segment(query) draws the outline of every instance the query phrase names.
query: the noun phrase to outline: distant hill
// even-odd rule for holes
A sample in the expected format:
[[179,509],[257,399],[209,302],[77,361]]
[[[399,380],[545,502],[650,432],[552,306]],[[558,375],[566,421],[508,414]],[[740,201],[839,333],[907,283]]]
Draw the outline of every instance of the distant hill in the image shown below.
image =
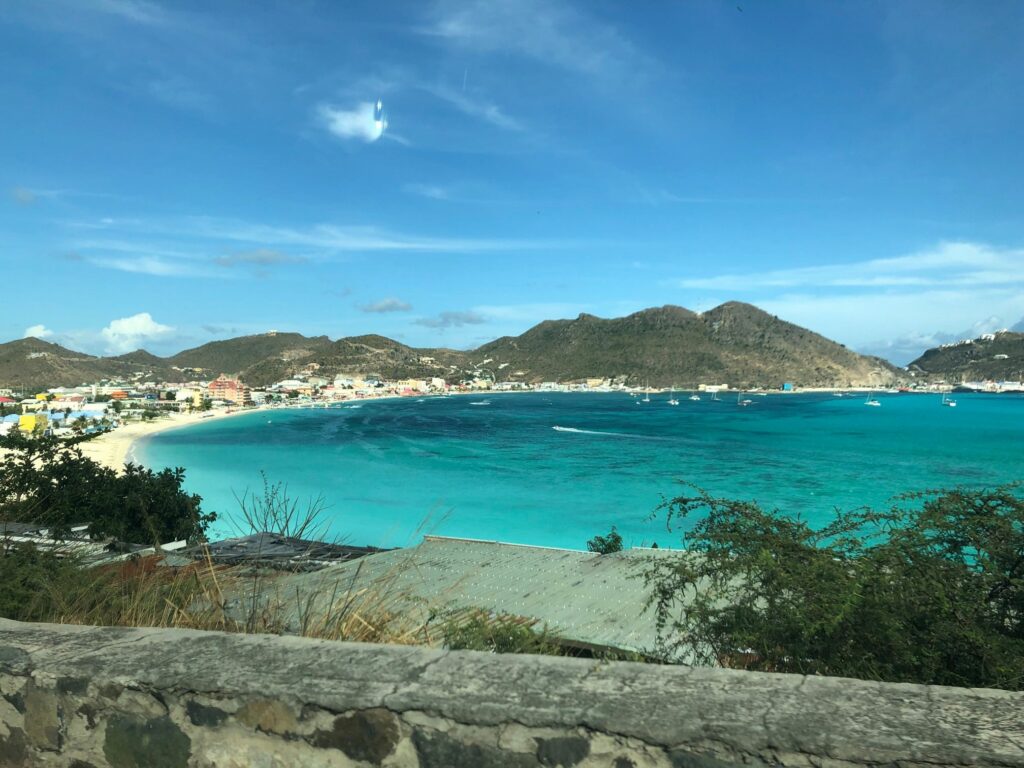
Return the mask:
[[157,368],[167,368],[167,361],[143,349],[139,349],[132,352],[106,359],[110,361],[117,361],[139,366],[147,366]]
[[488,368],[501,370],[500,378],[521,378],[528,381],[569,380],[590,377],[620,377],[635,385],[649,381],[652,386],[693,387],[701,383],[727,383],[738,386],[776,387],[787,381],[806,386],[881,384],[893,380],[896,370],[883,360],[861,356],[811,331],[780,320],[751,305],[731,301],[701,315],[675,305],[649,309],[621,318],[608,320],[585,314],[573,320],[545,321],[517,337],[503,337],[474,351],[474,359],[491,359]]
[[[152,369],[163,369],[162,365],[141,364],[127,355],[120,358],[101,358],[70,350],[59,345],[32,337],[0,344],[0,385],[13,388],[30,390],[56,386],[77,386],[104,378],[127,377],[138,371],[148,371]],[[157,362],[161,359],[150,356]]]
[[998,334],[991,340],[981,338],[950,345],[946,345],[928,350],[908,366],[909,370],[922,372],[934,378],[941,378],[952,383],[979,380],[1020,380],[1024,369],[1024,332],[1004,332]]
[[[307,337],[297,333],[272,333],[215,341],[163,359],[143,350],[112,358],[92,357],[32,338],[0,346],[0,385],[67,385],[137,374],[175,379],[211,378],[222,373],[238,375],[252,386],[262,386],[309,370],[329,378],[339,374],[376,374],[389,379],[439,377],[457,381],[476,368],[501,380],[532,382],[613,378],[633,384],[686,388],[703,383],[776,387],[789,380],[799,386],[885,385],[894,381],[897,369],[881,359],[859,355],[815,333],[779,319],[751,305],[731,302],[701,314],[676,306],[652,308],[622,318],[606,319],[584,314],[573,320],[546,320],[517,337],[503,337],[471,351],[414,348],[380,335],[348,337],[333,341],[326,337]],[[188,369],[202,369],[200,376]]]
[[313,355],[330,347],[331,341],[325,336],[309,338],[297,333],[285,333],[274,332],[211,342],[182,352],[165,359],[168,364],[181,368],[199,368],[220,373],[244,375],[246,371],[269,360],[280,360],[287,363],[305,360]]

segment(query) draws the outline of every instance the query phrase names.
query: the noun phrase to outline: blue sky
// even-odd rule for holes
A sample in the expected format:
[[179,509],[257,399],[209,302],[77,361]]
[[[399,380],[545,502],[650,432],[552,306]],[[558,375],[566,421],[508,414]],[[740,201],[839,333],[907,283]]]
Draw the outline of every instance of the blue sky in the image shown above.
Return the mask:
[[[1017,323],[1024,317],[1024,98],[1024,3],[702,1],[640,4],[586,0],[495,0],[491,2],[165,2],[138,0],[8,0],[0,17],[0,279],[0,339],[33,333],[94,353],[119,353],[141,346],[162,354],[227,336],[277,329],[336,337],[376,331],[414,345],[472,346],[547,319],[587,312],[609,317],[668,302],[702,310],[731,299],[748,301],[852,346],[903,360],[938,340]],[[373,121],[376,100],[384,104],[384,122]]]

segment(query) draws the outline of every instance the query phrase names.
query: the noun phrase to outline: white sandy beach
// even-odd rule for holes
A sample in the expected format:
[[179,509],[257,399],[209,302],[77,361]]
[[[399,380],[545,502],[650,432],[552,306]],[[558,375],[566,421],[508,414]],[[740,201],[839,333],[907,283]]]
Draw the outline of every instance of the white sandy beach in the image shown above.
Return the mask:
[[174,413],[150,422],[134,422],[121,426],[94,439],[81,444],[82,453],[103,465],[119,471],[131,456],[132,447],[137,440],[161,432],[210,420],[250,413],[255,409],[245,410],[214,410],[201,413],[181,414]]

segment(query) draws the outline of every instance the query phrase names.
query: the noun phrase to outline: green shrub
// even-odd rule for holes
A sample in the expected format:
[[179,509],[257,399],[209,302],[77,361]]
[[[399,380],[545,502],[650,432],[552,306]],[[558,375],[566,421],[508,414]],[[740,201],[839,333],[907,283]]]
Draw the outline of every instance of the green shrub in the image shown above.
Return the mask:
[[890,681],[1024,689],[1024,502],[1014,486],[991,490],[953,490],[901,496],[891,509],[879,512],[867,509],[838,513],[832,523],[818,530],[775,511],[767,512],[752,503],[713,498],[703,491],[667,502],[661,507],[668,519],[697,518],[683,539],[685,554],[653,560],[647,573],[659,629],[659,652],[668,658],[760,670],[843,676]]

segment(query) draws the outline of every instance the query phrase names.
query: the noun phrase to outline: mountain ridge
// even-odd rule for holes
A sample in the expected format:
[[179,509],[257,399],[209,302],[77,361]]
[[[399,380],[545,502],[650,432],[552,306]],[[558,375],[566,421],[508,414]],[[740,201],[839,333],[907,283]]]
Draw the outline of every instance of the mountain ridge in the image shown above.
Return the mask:
[[700,313],[675,305],[648,308],[619,318],[603,318],[583,312],[574,319],[544,320],[517,336],[503,336],[469,351],[440,348],[416,348],[374,333],[331,340],[328,336],[309,337],[293,332],[271,332],[213,341],[162,358],[142,349],[114,357],[95,357],[37,339],[24,339],[0,345],[0,386],[76,385],[98,379],[142,375],[143,379],[185,380],[201,368],[203,379],[222,374],[239,375],[252,386],[261,386],[309,370],[326,376],[373,373],[390,379],[436,377],[457,380],[475,371],[499,381],[517,380],[529,383],[608,378],[632,384],[689,387],[704,383],[776,387],[789,380],[800,386],[842,386],[890,384],[898,369],[881,359],[860,355],[829,339],[742,302],[728,302]]
[[944,345],[928,350],[908,365],[908,370],[923,373],[934,378],[941,378],[951,383],[975,380],[1019,380],[1024,377],[1024,332],[1007,331]]

